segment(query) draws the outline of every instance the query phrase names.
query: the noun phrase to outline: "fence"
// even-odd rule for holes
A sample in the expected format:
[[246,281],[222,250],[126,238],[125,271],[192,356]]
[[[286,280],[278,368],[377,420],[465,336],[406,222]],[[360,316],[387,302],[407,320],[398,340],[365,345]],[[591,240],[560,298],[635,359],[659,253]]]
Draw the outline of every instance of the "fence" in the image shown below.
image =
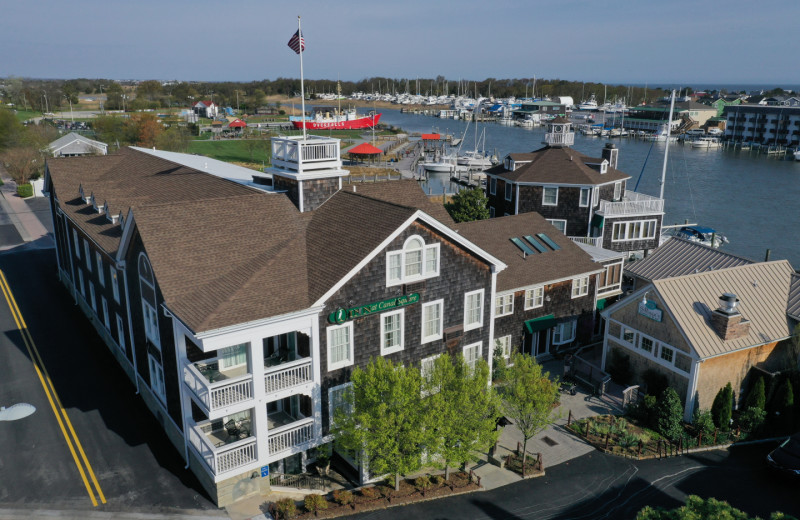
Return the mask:
[[300,489],[321,490],[325,491],[328,487],[326,479],[316,476],[305,474],[283,474],[278,473],[270,475],[270,486],[288,487]]

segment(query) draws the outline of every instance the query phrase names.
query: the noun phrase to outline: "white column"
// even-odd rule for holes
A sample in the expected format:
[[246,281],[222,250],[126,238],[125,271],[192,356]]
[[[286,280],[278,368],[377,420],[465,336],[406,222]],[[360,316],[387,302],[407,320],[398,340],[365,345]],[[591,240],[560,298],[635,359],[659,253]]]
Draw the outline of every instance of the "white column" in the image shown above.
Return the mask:
[[319,322],[319,316],[313,316],[311,319],[311,328],[302,332],[309,334],[310,346],[310,351],[312,359],[312,369],[314,385],[312,392],[312,400],[314,423],[314,435],[318,442],[322,436],[322,411],[323,399],[322,395],[320,339]]
[[257,438],[258,459],[261,465],[266,465],[266,460],[269,455],[268,442],[268,429],[264,375],[263,337],[251,337],[249,343],[249,356],[253,381],[253,390],[254,404],[252,421],[255,426],[255,434]]

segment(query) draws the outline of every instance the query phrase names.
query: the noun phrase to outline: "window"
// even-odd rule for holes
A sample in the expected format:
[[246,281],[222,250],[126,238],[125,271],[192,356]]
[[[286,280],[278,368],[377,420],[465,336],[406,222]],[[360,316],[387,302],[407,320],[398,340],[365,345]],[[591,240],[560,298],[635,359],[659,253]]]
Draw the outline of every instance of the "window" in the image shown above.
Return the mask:
[[476,343],[474,344],[465,346],[463,350],[463,354],[466,365],[468,366],[471,372],[474,372],[478,361],[481,357],[481,343]]
[[495,196],[496,192],[497,182],[497,178],[495,177],[491,177],[490,180],[490,194]]
[[387,355],[404,349],[404,310],[401,309],[396,311],[385,313],[381,315],[381,355]]
[[544,286],[541,286],[526,290],[525,297],[525,304],[524,306],[525,310],[541,307],[544,301]]
[[587,207],[589,206],[592,190],[589,188],[581,188],[580,193],[579,207]]
[[660,355],[661,359],[666,361],[669,363],[673,363],[674,357],[674,351],[670,348],[662,345],[660,349]]
[[97,265],[98,280],[101,287],[105,287],[105,279],[103,265],[104,265],[101,254],[99,252],[95,252],[96,261]]
[[566,234],[567,221],[566,220],[556,219],[547,219],[547,221],[563,234]]
[[81,247],[77,232],[74,228],[72,231],[75,255],[79,260],[81,256],[80,246]]
[[420,373],[423,383],[430,383],[434,368],[435,364],[435,360],[439,357],[439,355],[435,355],[422,359],[420,362]]
[[157,309],[155,286],[155,282],[151,267],[145,255],[141,254],[139,258],[138,266],[144,326],[147,339],[151,341],[156,347],[160,348],[160,339],[158,323]]
[[110,331],[110,318],[109,314],[107,301],[105,297],[101,295],[101,304],[103,312],[103,316],[104,324],[105,328]]
[[572,280],[572,290],[571,294],[573,298],[584,296],[588,294],[589,286],[589,276],[582,277],[576,278]]
[[558,345],[571,342],[575,339],[576,327],[576,321],[572,319],[572,321],[561,323],[555,326],[553,330],[553,344]]
[[95,295],[95,291],[93,283],[90,281],[88,282],[89,290],[90,304],[96,315],[97,313],[97,308]]
[[482,308],[484,289],[471,292],[465,294],[464,313],[464,329],[465,331],[481,327],[483,323],[483,315]]
[[406,240],[402,251],[392,251],[387,253],[387,285],[390,286],[431,277],[438,276],[440,260],[440,247],[438,243],[425,245],[421,237],[413,236]]
[[124,351],[125,349],[125,337],[124,324],[122,319],[120,315],[116,315],[117,337],[117,341],[120,348]]
[[617,222],[613,224],[612,241],[638,240],[643,239],[650,239],[655,238],[657,224],[657,220],[649,220],[645,221]]
[[443,325],[442,316],[443,300],[440,300],[422,305],[422,335],[421,344],[442,338]]
[[621,339],[626,342],[632,344],[634,344],[636,335],[634,331],[630,329],[626,328],[622,328],[622,334]]
[[497,297],[495,303],[495,316],[504,316],[513,313],[514,294],[513,293],[509,294],[503,295]]
[[595,187],[592,191],[592,207],[597,206],[599,199],[599,188]]
[[351,402],[348,394],[352,391],[352,383],[347,383],[334,387],[328,388],[329,414],[329,424],[333,424],[337,412],[341,413],[350,414],[352,411]]
[[331,326],[327,328],[328,358],[328,371],[339,369],[353,364],[353,336],[352,338],[353,326],[352,322],[339,326]]
[[613,198],[616,202],[617,201],[621,199],[622,189],[622,184],[621,182],[617,182],[614,185],[614,189]]
[[512,200],[513,194],[513,185],[510,183],[506,182],[505,185],[505,200],[510,201]]
[[644,336],[641,336],[639,345],[640,349],[645,351],[649,353],[653,352],[654,343],[652,339]]
[[120,303],[120,293],[119,288],[118,273],[116,269],[112,266],[109,267],[110,274],[110,278],[114,300],[118,303]]
[[558,187],[543,187],[543,205],[557,205],[558,201]]
[[506,359],[510,358],[511,352],[511,335],[508,335],[495,339],[495,350],[501,352],[502,356]]
[[84,299],[86,298],[85,288],[84,283],[84,278],[82,270],[78,269],[78,280],[79,288],[80,292]]
[[490,218],[494,218],[495,216],[495,208],[492,206],[490,206],[489,209],[490,214]]
[[92,257],[91,257],[89,244],[87,240],[84,240],[83,244],[84,244],[85,257],[87,269],[90,273],[92,270]]
[[227,369],[248,364],[247,363],[247,351],[250,343],[244,343],[236,345],[230,347],[226,347],[219,350],[219,365],[220,369]]
[[150,376],[150,384],[151,388],[157,396],[162,402],[166,401],[164,378],[163,370],[159,362],[152,356],[148,356]]

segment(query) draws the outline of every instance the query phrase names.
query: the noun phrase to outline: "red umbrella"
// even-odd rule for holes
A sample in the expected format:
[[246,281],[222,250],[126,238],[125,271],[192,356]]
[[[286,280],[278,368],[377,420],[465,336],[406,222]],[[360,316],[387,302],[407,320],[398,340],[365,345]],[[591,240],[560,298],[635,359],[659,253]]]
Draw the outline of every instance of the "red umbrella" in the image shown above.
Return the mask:
[[243,121],[239,119],[235,119],[235,120],[230,123],[229,123],[228,127],[231,128],[243,128],[247,126],[247,124]]

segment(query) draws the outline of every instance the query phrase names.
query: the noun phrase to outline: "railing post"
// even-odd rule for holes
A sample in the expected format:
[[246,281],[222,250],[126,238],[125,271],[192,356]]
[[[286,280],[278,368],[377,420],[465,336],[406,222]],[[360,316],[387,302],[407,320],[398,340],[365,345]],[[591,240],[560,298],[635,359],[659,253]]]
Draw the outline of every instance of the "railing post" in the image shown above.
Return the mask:
[[572,416],[571,410],[569,410],[568,417],[567,426],[571,426]]

